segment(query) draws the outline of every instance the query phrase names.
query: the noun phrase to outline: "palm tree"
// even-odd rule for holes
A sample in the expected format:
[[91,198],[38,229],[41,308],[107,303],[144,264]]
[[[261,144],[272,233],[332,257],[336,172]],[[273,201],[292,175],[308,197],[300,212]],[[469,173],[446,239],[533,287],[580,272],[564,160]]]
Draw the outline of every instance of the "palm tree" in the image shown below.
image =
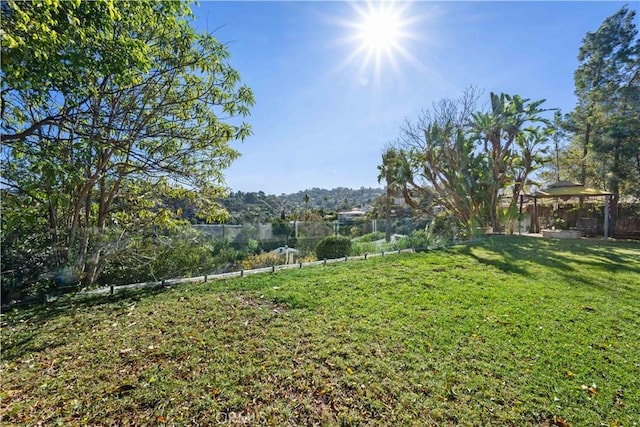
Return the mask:
[[308,193],[305,193],[304,197],[303,198],[305,205],[305,213],[304,215],[305,221],[309,215],[309,211],[308,206],[310,199],[310,197]]
[[378,178],[379,183],[384,179],[386,183],[386,192],[385,215],[386,219],[385,232],[385,240],[389,243],[391,234],[390,222],[391,212],[391,198],[396,191],[402,188],[403,184],[402,179],[403,153],[399,150],[393,147],[386,150],[382,155],[382,164],[378,166],[379,173]]
[[527,123],[543,122],[548,123],[544,118],[540,117],[540,113],[547,110],[539,108],[545,100],[533,101],[523,98],[518,95],[511,96],[503,93],[499,95],[491,92],[491,111],[487,113],[474,113],[471,125],[473,136],[476,140],[483,142],[484,150],[487,154],[491,169],[492,184],[489,193],[489,218],[494,230],[498,229],[497,212],[499,191],[506,183],[507,175],[511,166],[513,147],[517,143],[516,139],[523,131],[523,126]]

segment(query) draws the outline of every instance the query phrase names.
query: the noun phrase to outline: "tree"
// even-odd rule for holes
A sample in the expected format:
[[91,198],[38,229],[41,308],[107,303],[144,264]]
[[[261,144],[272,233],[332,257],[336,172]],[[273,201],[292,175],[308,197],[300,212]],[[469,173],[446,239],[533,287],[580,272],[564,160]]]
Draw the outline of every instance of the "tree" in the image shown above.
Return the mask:
[[406,156],[408,168],[404,169],[402,180],[404,184],[403,193],[406,202],[416,210],[430,209],[432,205],[438,205],[450,212],[463,227],[468,228],[483,221],[482,205],[485,180],[488,175],[482,158],[474,149],[473,142],[467,136],[468,124],[476,107],[480,94],[475,88],[468,88],[460,99],[443,99],[433,104],[431,110],[424,111],[416,122],[406,121],[402,127],[399,143]]
[[616,213],[621,191],[627,188],[632,192],[640,172],[640,146],[638,142],[640,127],[640,42],[637,37],[638,33],[634,21],[636,12],[625,6],[611,16],[606,18],[598,30],[586,34],[578,54],[579,65],[574,74],[575,90],[578,102],[572,114],[576,137],[573,145],[582,144],[583,150],[581,181],[586,184],[589,155],[589,149],[593,151],[597,160],[604,169],[608,188],[613,193],[612,202],[611,231],[615,232]]
[[305,204],[305,211],[308,212],[308,208],[310,200],[310,197],[308,193],[305,193],[303,197],[303,200]]
[[[249,135],[250,127],[231,118],[247,115],[254,99],[250,89],[240,84],[239,74],[228,64],[229,54],[225,46],[210,35],[196,33],[189,24],[190,12],[187,4],[180,2],[53,2],[50,8],[36,3],[3,2],[2,118],[3,146],[2,181],[24,204],[38,205],[49,226],[35,232],[48,234],[49,269],[73,266],[84,284],[93,284],[110,253],[117,250],[123,237],[147,225],[171,225],[181,220],[181,212],[167,209],[165,199],[175,197],[186,198],[198,207],[200,215],[212,220],[225,214],[215,200],[223,193],[223,170],[239,155],[229,143]],[[47,34],[42,46],[25,36],[32,27]],[[11,221],[22,214],[20,208],[3,213],[3,220]],[[41,62],[29,59],[29,55],[47,51],[53,52]],[[25,63],[30,72],[18,72],[20,60]]]
[[[498,229],[497,213],[500,190],[512,184],[515,199],[526,182],[520,180],[527,177],[535,159],[529,149],[533,147],[522,137],[524,124],[541,122],[547,124],[549,123],[539,115],[545,110],[539,108],[545,100],[531,101],[516,95],[498,94],[490,93],[491,111],[474,113],[471,125],[474,139],[481,144],[488,156],[487,158],[491,172],[488,210],[490,222],[494,229]],[[523,168],[518,176],[508,175],[513,170],[513,162],[518,162],[518,167]]]
[[471,230],[475,227],[490,224],[498,230],[498,211],[501,192],[510,187],[512,192],[512,206],[517,202],[517,196],[528,182],[531,172],[545,160],[543,147],[551,131],[544,127],[532,127],[535,122],[548,123],[539,115],[543,110],[539,107],[544,101],[531,101],[516,95],[490,94],[491,110],[487,112],[477,111],[477,102],[481,93],[470,87],[459,100],[444,99],[433,105],[431,111],[424,111],[416,123],[406,121],[401,130],[400,146],[407,159],[407,168],[402,170],[403,193],[407,202],[416,209],[424,209],[424,199],[446,208],[464,228]]
[[[8,1],[1,4],[3,30],[1,34],[2,44],[2,106],[3,126],[2,141],[6,144],[27,137],[46,125],[59,124],[68,119],[72,105],[62,103],[55,97],[62,93],[66,99],[73,92],[76,102],[90,97],[94,88],[86,83],[98,76],[116,76],[120,84],[134,83],[137,77],[136,72],[150,69],[152,60],[149,54],[154,47],[146,44],[144,38],[135,37],[138,31],[146,26],[157,27],[161,22],[168,31],[177,31],[183,17],[190,15],[188,4],[181,2],[166,2],[161,4],[148,1],[136,4],[111,0],[85,1],[77,0],[69,1],[49,0],[24,2]],[[16,109],[25,105],[35,109],[45,105],[62,107],[48,110],[51,114],[38,116],[33,121]]]
[[385,217],[386,221],[385,228],[385,240],[389,243],[391,236],[391,199],[395,193],[403,188],[404,178],[404,173],[406,166],[406,159],[402,151],[394,147],[389,147],[382,153],[382,163],[378,168],[379,172],[378,179],[379,184],[383,179],[386,184],[385,207]]

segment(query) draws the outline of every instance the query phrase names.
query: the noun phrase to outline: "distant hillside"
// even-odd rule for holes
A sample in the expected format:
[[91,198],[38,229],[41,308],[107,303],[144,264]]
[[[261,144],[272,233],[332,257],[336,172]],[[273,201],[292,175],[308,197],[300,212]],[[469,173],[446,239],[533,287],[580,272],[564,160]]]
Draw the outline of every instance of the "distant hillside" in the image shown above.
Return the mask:
[[[231,192],[228,197],[219,200],[231,215],[230,223],[261,222],[267,222],[280,217],[283,211],[288,216],[304,210],[321,210],[326,213],[366,206],[374,203],[375,198],[384,194],[384,190],[380,188],[366,188],[354,189],[339,187],[332,190],[315,188],[291,194],[268,195],[263,192]],[[305,195],[308,195],[308,202],[305,202]]]
[[294,207],[305,207],[305,195],[309,196],[308,208],[321,208],[328,211],[343,210],[372,204],[376,197],[384,194],[383,188],[366,188],[354,189],[339,187],[331,190],[316,188],[306,190],[291,194],[280,194],[279,199],[286,202],[287,206]]

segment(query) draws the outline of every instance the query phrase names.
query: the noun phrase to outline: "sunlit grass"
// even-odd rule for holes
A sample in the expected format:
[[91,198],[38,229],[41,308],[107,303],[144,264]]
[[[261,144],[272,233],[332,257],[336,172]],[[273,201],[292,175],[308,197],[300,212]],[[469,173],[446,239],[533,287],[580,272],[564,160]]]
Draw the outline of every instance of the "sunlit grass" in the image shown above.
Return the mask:
[[640,243],[603,243],[502,237],[428,253],[388,256],[357,262],[281,272],[200,285],[18,310],[2,317],[2,424],[127,424],[162,423],[182,425],[232,422],[281,425],[335,424],[434,425],[639,425],[640,419]]

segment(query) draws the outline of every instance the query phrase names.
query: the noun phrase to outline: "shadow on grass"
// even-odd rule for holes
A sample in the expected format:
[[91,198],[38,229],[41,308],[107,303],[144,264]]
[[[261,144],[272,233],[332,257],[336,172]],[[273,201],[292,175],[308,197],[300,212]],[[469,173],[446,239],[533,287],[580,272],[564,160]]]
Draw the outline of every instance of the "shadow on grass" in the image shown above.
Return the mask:
[[[532,274],[527,268],[527,263],[532,262],[543,265],[549,268],[562,271],[574,270],[573,266],[569,265],[569,260],[557,254],[551,255],[550,251],[551,245],[549,241],[535,238],[507,236],[495,236],[466,245],[456,251],[472,258],[482,264],[496,268],[506,273],[512,273],[527,276]],[[473,253],[476,248],[489,252],[497,256],[486,257]]]
[[36,353],[65,345],[66,341],[60,339],[61,335],[67,337],[67,341],[74,334],[62,334],[54,341],[48,341],[36,342],[38,337],[42,332],[42,328],[47,328],[50,321],[78,310],[94,309],[99,310],[105,308],[114,313],[119,309],[146,298],[151,298],[166,291],[168,287],[157,287],[137,290],[124,291],[111,295],[99,295],[77,298],[72,295],[66,295],[53,302],[33,304],[33,305],[12,308],[2,315],[2,326],[5,331],[12,326],[17,326],[21,323],[28,323],[29,329],[20,332],[10,339],[3,334],[3,352],[2,359],[9,361],[18,359],[27,354]]
[[[594,267],[609,272],[640,274],[640,263],[634,260],[640,259],[640,244],[636,242],[606,242],[594,240],[570,240],[546,239],[523,236],[496,236],[449,250],[469,256],[478,262],[498,269],[506,273],[527,276],[537,274],[528,267],[533,263],[544,266],[552,270],[572,283],[581,283],[602,288],[612,288],[591,275],[587,270],[579,267],[586,266]],[[615,249],[626,249],[639,252],[637,258],[632,254],[625,256]],[[490,252],[489,257],[476,253],[481,251]],[[616,291],[623,284],[615,283]]]

